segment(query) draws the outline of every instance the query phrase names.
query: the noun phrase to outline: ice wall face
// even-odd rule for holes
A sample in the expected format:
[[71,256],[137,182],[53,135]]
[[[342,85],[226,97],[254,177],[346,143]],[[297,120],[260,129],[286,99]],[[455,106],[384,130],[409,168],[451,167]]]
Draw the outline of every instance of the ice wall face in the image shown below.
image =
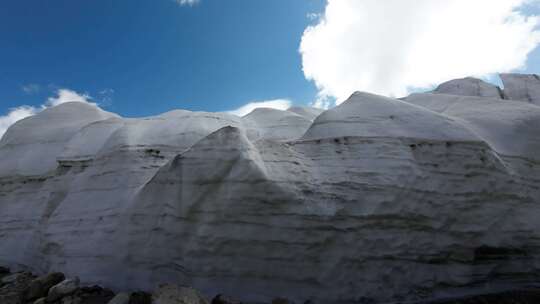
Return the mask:
[[501,78],[504,84],[505,88],[505,94],[508,99],[523,101],[529,102],[540,106],[540,78],[536,75],[505,74],[501,74]]
[[[537,280],[540,273],[540,107],[528,102],[514,101],[481,93],[463,82],[442,92],[409,95],[404,101],[356,92],[344,104],[318,115],[315,110],[294,108],[287,112],[261,108],[242,118],[226,114],[178,111],[144,119],[125,119],[90,106],[76,103],[59,106],[13,125],[0,144],[0,264],[22,264],[40,271],[57,270],[117,288],[150,288],[162,282],[179,282],[192,285],[208,293],[228,293],[244,299],[263,300],[279,295],[302,301],[312,298],[322,303],[350,302],[371,299],[382,301],[428,298],[483,288],[515,285]],[[41,150],[26,147],[44,147],[41,156],[47,162],[37,170],[18,158],[37,159]],[[39,127],[61,130],[61,131],[31,131]],[[490,87],[475,80],[472,86]]]

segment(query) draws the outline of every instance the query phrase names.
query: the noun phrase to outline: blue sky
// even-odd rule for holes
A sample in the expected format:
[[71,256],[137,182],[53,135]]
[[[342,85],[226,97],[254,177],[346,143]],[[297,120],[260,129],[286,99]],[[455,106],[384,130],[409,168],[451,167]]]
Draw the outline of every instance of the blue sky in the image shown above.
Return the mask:
[[[322,11],[325,1],[309,0],[305,1],[275,0],[271,1],[235,0],[232,6],[229,1],[211,0],[203,1],[193,6],[181,6],[170,0],[99,0],[85,1],[63,0],[26,0],[22,1],[3,1],[0,5],[0,113],[22,104],[39,105],[58,88],[67,88],[90,95],[106,109],[127,116],[145,116],[179,108],[194,110],[220,111],[234,109],[250,101],[280,98],[289,98],[301,104],[312,101],[317,92],[316,87],[304,79],[298,47],[303,31],[311,21],[306,14]],[[36,86],[28,87],[31,95],[21,89],[31,84]]]
[[[223,111],[235,109],[249,102],[285,98],[296,104],[306,105],[325,98],[342,98],[358,89],[389,95],[397,95],[410,91],[409,87],[429,87],[440,81],[459,76],[475,75],[486,78],[494,71],[516,70],[529,73],[540,73],[540,51],[529,52],[540,42],[539,34],[518,19],[514,25],[493,24],[492,30],[479,26],[495,18],[507,23],[511,9],[504,2],[525,0],[478,0],[474,2],[460,0],[444,1],[454,3],[460,18],[451,15],[452,8],[432,7],[435,2],[392,0],[271,0],[200,0],[196,5],[179,5],[175,0],[47,0],[26,0],[22,1],[3,1],[0,5],[0,116],[21,105],[39,107],[62,89],[72,90],[100,104],[104,109],[129,117],[148,116],[179,108],[192,110]],[[419,40],[418,28],[438,28],[443,36],[441,43]],[[414,29],[403,26],[418,21],[417,12],[427,15],[443,13],[452,18],[432,18]],[[318,25],[319,19],[310,17],[316,14],[323,15],[329,10],[327,24],[320,24],[308,34],[304,33],[309,25]],[[539,12],[538,6],[530,4],[520,10],[520,19]],[[460,39],[468,34],[480,37],[477,45],[463,45]],[[408,49],[428,50],[427,56],[408,58]],[[459,54],[458,64],[443,65],[452,54]],[[495,44],[506,42],[517,47],[500,48]],[[447,19],[460,23],[454,26],[437,21]],[[493,9],[489,19],[476,18]],[[461,18],[462,8],[473,12]],[[446,44],[460,49],[437,48]],[[411,70],[417,70],[426,77],[419,77]],[[536,27],[538,22],[529,20],[529,25]],[[505,28],[510,29],[505,37],[501,32]],[[383,19],[376,15],[379,10],[384,13]],[[467,32],[451,32],[461,30],[461,23]],[[484,4],[476,9],[471,3]],[[528,65],[519,64],[524,57]]]

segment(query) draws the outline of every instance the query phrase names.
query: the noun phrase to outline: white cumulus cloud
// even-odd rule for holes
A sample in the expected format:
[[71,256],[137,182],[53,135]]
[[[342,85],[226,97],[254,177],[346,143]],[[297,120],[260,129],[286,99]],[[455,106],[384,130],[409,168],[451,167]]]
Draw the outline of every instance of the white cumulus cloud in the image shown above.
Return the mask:
[[521,9],[523,5],[539,5],[537,0],[352,0],[328,0],[324,13],[317,24],[308,27],[303,34],[300,49],[305,77],[316,83],[321,98],[328,96],[335,97],[339,103],[358,90],[399,97],[403,96],[415,88],[425,88],[452,79],[468,76],[485,77],[493,73],[506,72],[524,67],[528,55],[540,42],[540,33],[537,29],[540,19],[536,16],[527,16]]
[[269,108],[281,110],[286,110],[291,107],[291,101],[284,99],[274,99],[276,100],[262,101],[258,101],[249,103],[238,108],[239,109],[232,110],[227,112],[238,116],[243,116],[248,114],[257,108]]
[[8,128],[13,124],[18,121],[22,119],[36,114],[47,108],[52,107],[67,102],[82,102],[94,104],[95,103],[90,102],[91,98],[88,94],[80,94],[72,90],[66,89],[60,89],[56,91],[56,95],[48,98],[46,102],[42,105],[38,107],[30,106],[25,105],[10,109],[6,115],[0,117],[0,139]]
[[56,96],[49,97],[46,104],[49,106],[55,106],[63,103],[70,102],[84,102],[89,103],[91,98],[88,94],[84,93],[82,94],[78,93],[75,91],[67,89],[60,89],[56,91]]
[[0,139],[8,128],[13,124],[18,121],[22,119],[33,115],[40,111],[40,109],[30,106],[22,106],[10,109],[8,113],[4,116],[0,116]]

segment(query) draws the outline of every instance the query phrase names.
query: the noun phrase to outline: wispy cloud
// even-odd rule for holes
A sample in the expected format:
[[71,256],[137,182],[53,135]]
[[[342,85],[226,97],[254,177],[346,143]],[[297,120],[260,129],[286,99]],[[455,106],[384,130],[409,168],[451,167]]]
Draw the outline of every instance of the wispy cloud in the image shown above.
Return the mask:
[[26,85],[22,85],[21,88],[22,89],[24,93],[29,94],[29,95],[39,93],[40,89],[41,91],[41,86],[38,84],[24,84]]
[[53,107],[66,102],[81,102],[93,104],[96,104],[91,101],[91,97],[87,94],[81,94],[69,89],[62,88],[56,91],[54,96],[49,97],[43,105],[37,107],[25,105],[9,109],[8,113],[4,116],[0,116],[0,139],[10,126],[20,120],[38,113],[50,107]]
[[108,88],[106,89],[104,89],[98,92],[98,98],[100,106],[106,106],[111,105],[113,98],[115,92],[114,89]]
[[183,5],[187,5],[192,6],[200,2],[200,0],[174,0],[176,3],[183,6]]
[[334,98],[327,95],[322,94],[318,94],[317,99],[310,104],[313,107],[325,110],[330,108],[335,102],[335,100]]
[[305,16],[311,21],[315,21],[318,20],[323,16],[319,13],[309,13]]
[[251,102],[238,108],[234,110],[228,111],[228,113],[233,114],[239,116],[244,116],[248,114],[257,108],[269,108],[281,110],[286,110],[291,107],[292,101],[285,99],[274,99],[276,100],[260,101]]
[[523,5],[540,5],[538,0],[448,0],[442,1],[422,0],[328,0],[324,13],[315,26],[308,27],[303,34],[300,49],[305,77],[316,83],[322,97],[327,96],[335,97],[340,102],[358,90],[399,97],[407,94],[413,88],[425,88],[451,79],[469,76],[485,77],[493,73],[510,71],[524,67],[529,53],[540,43],[540,19],[536,16],[528,16],[523,9]]

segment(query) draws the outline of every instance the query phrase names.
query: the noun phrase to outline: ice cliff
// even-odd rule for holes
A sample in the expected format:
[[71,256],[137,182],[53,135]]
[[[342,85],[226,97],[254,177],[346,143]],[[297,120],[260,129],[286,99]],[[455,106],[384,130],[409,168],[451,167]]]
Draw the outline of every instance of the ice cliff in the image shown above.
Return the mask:
[[416,300],[513,287],[539,281],[540,267],[540,81],[537,76],[503,74],[504,90],[474,78],[453,80],[428,93],[418,93],[399,100],[357,91],[345,103],[326,111],[297,107],[288,110],[258,109],[245,116],[179,110],[147,118],[123,118],[86,103],[65,103],[15,123],[0,141],[0,265],[28,267],[37,272],[60,271],[122,290],[135,288],[152,289],[159,283],[172,282],[194,286],[209,294],[221,292],[256,301],[282,296],[301,301],[312,299],[321,303]]

